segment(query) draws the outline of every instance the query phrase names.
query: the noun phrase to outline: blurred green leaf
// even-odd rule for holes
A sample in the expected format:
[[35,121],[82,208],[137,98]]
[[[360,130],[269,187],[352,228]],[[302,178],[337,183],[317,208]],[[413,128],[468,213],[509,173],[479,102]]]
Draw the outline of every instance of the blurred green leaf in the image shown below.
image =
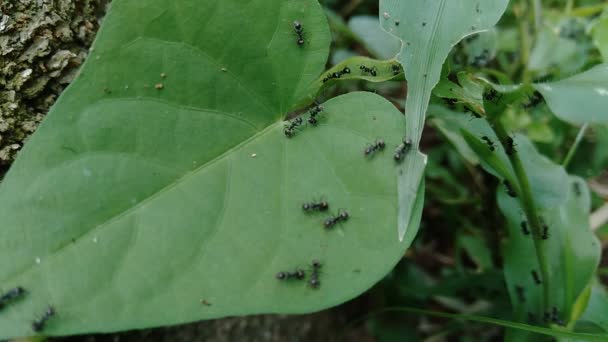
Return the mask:
[[536,40],[536,44],[533,49],[528,64],[528,69],[544,75],[558,70],[560,74],[567,74],[580,69],[583,65],[585,60],[583,52],[574,40],[562,38],[555,30],[550,27],[545,27],[540,33]]
[[608,11],[606,14],[599,18],[594,24],[592,28],[592,33],[593,41],[595,45],[599,50],[603,57],[604,61],[608,62]]
[[548,105],[555,115],[561,119],[573,124],[596,123],[604,123],[608,122],[608,113],[605,108],[608,108],[608,64],[602,64],[594,67],[589,70],[566,79],[555,82],[536,84],[534,86],[543,96]]
[[596,281],[591,288],[591,293],[587,307],[576,326],[578,331],[591,332],[608,332],[608,294],[602,284]]
[[493,265],[490,251],[485,241],[482,237],[478,236],[465,234],[458,235],[457,245],[462,248],[463,248],[470,257],[476,264],[478,267],[478,271],[482,271],[490,269],[494,266]]
[[377,16],[372,16],[362,15],[360,16],[352,16],[348,22],[348,26],[360,39],[368,50],[373,53],[373,55],[381,59],[390,59],[395,57],[399,52],[401,48],[401,45],[399,40],[381,29],[379,23]]

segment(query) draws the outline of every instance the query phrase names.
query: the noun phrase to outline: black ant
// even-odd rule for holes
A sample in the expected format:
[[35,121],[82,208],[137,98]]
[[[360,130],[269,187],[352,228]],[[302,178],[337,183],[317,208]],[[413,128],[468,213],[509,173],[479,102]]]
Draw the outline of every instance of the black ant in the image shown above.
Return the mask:
[[298,21],[294,21],[293,24],[295,32],[297,36],[297,44],[300,46],[302,46],[305,42],[303,35],[304,37],[304,32],[302,24]]
[[500,97],[499,93],[493,88],[489,88],[491,89],[483,95],[484,99],[484,100],[488,101],[493,102],[497,99],[501,98]]
[[490,138],[486,136],[482,136],[482,138],[481,139],[485,141],[489,148],[491,152],[495,151],[495,148],[494,143]]
[[303,121],[302,118],[298,117],[293,120],[289,121],[285,126],[284,130],[284,134],[289,138],[295,135],[295,131],[298,126],[302,125]]
[[350,68],[346,67],[345,67],[340,71],[339,71],[327,74],[326,77],[323,78],[323,83],[325,83],[330,80],[332,79],[336,79],[340,78],[345,74],[350,74],[351,72]]
[[548,232],[549,228],[547,224],[545,223],[543,223],[542,229],[542,233],[541,237],[543,240],[547,240],[549,238],[549,234]]
[[444,98],[443,101],[446,105],[447,107],[451,109],[455,109],[457,103],[458,103],[457,99],[451,98]]
[[307,212],[310,212],[315,210],[322,211],[327,211],[329,207],[328,201],[322,200],[318,202],[313,202],[305,203],[302,205],[302,209]]
[[515,148],[516,145],[513,138],[509,136],[507,136],[504,143],[505,145],[505,151],[508,156],[512,155],[516,152],[517,152]]
[[525,299],[525,291],[524,287],[520,286],[516,285],[518,286],[515,286],[516,293],[519,301],[523,303],[523,302],[527,301]]
[[319,260],[315,259],[312,262],[313,272],[312,270],[311,277],[309,283],[310,287],[315,288],[315,289],[319,287],[321,283],[320,284],[319,275],[319,270],[322,266]]
[[523,108],[525,109],[529,109],[535,107],[539,104],[543,102],[543,98],[540,94],[539,92],[535,91],[532,95],[528,97],[528,101],[523,104]]
[[514,198],[517,197],[517,193],[514,189],[509,181],[505,179],[503,182],[504,185],[507,191],[507,193],[509,196]]
[[324,107],[318,103],[309,111],[310,115],[308,119],[308,122],[313,125],[316,125],[318,122],[316,116],[324,110]]
[[1,296],[0,297],[0,309],[4,307],[7,303],[25,294],[25,290],[21,287],[19,286],[10,290]]
[[294,278],[298,280],[301,280],[305,278],[305,271],[299,268],[292,272],[287,272],[283,271],[279,272],[275,275],[278,280],[283,280],[292,279]]
[[311,287],[317,289],[320,285],[321,284],[319,279],[318,278],[318,273],[314,272],[313,272],[309,281],[310,288]]
[[557,324],[563,326],[565,325],[565,323],[559,316],[559,312],[557,308],[558,307],[553,306],[552,308],[551,315],[551,321],[552,321]]
[[539,285],[542,284],[542,281],[539,275],[536,270],[532,270],[531,273],[532,276],[535,283],[535,284]]
[[581,186],[579,182],[574,182],[573,184],[573,188],[574,194],[578,197],[580,197],[582,195],[582,191]]
[[392,64],[391,67],[392,74],[396,76],[397,75],[400,73],[401,73],[401,68],[399,64]]
[[384,140],[383,140],[379,139],[381,140],[376,140],[376,142],[370,145],[368,145],[364,151],[365,156],[370,156],[377,151],[382,150],[385,148],[385,144]]
[[338,222],[342,221],[346,221],[350,218],[348,212],[344,211],[339,211],[338,215],[327,218],[324,222],[324,228],[329,229],[336,225]]
[[522,221],[520,225],[521,227],[522,233],[525,235],[529,235],[530,233],[530,229],[529,231],[527,223],[526,221]]
[[362,70],[362,74],[367,73],[368,73],[375,77],[376,75],[377,77],[377,68],[374,66],[370,68],[366,66],[362,65],[360,66],[360,70]]
[[56,313],[55,309],[51,306],[49,306],[40,318],[33,321],[31,326],[34,332],[41,332],[44,328],[46,324],[46,323],[50,318],[56,314]]
[[397,148],[394,155],[394,160],[397,161],[401,161],[401,160],[407,151],[411,148],[412,144],[412,140],[408,138],[404,138],[403,143],[400,144]]

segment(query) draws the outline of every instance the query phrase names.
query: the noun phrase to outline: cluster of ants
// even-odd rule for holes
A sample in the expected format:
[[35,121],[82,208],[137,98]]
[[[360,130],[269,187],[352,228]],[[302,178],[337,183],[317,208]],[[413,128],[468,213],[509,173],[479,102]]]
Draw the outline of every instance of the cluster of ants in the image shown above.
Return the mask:
[[322,82],[325,83],[330,80],[332,79],[336,79],[340,78],[344,75],[346,74],[350,74],[351,72],[350,68],[346,67],[345,67],[340,71],[334,72],[329,74],[325,77],[323,78]]
[[[305,121],[300,117],[298,117],[289,121],[284,127],[284,134],[289,138],[293,137],[296,133],[297,129],[303,125]],[[317,103],[316,105],[309,110],[309,116],[307,120],[308,123],[314,126],[316,126],[318,122],[317,116],[324,110],[323,106]]]
[[[344,67],[342,70],[327,74],[323,79],[322,82],[325,83],[333,79],[340,79],[343,75],[352,73],[349,67]],[[359,68],[361,71],[361,75],[367,74],[373,76],[377,76],[377,70],[378,70],[375,66],[369,67],[364,65],[360,65]],[[390,70],[395,76],[402,72],[401,66],[397,64],[393,64],[390,66]]]
[[[296,42],[298,46],[302,46],[305,44],[304,31],[303,24],[297,20],[293,22],[293,27],[296,38]],[[325,83],[333,79],[340,79],[343,75],[352,73],[349,67],[344,67],[342,70],[327,74],[323,79],[322,82]],[[368,74],[372,76],[377,76],[377,69],[375,66],[369,67],[361,64],[360,69],[362,75]],[[402,72],[401,66],[397,64],[392,64],[390,70],[392,71],[393,75],[397,75]],[[398,20],[395,24],[398,25]]]
[[[310,279],[308,280],[308,284],[310,287],[315,289],[320,287],[321,281],[320,283],[319,277],[320,269],[322,265],[320,261],[314,258],[311,263],[312,269],[310,272]],[[295,269],[297,270],[291,272],[287,271],[281,271],[276,274],[276,278],[281,281],[293,279],[298,280],[304,280],[306,276],[306,271],[300,268]]]
[[[341,209],[337,214],[329,217],[323,222],[323,226],[327,229],[331,229],[338,223],[347,221],[350,217],[347,211]],[[316,211],[321,212],[326,212],[329,208],[329,203],[323,199],[319,201],[307,202],[302,205],[302,209],[307,213],[311,213]]]
[[[19,286],[14,288],[13,288],[8,291],[0,296],[0,310],[22,297],[26,294],[26,290],[23,287]],[[32,330],[37,333],[43,331],[46,324],[48,320],[56,314],[55,309],[50,305],[43,313],[40,317],[35,319],[31,324]]]
[[[547,240],[549,237],[549,228],[547,224],[540,217],[540,220],[542,224],[542,229],[540,237],[543,240]],[[532,233],[531,232],[526,221],[522,221],[520,224],[521,230],[524,235],[529,235]]]
[[[552,322],[561,326],[565,326],[565,322],[560,316],[558,308],[554,305],[550,311],[545,311],[543,318],[545,323]],[[525,289],[523,286],[517,285],[515,287],[515,291],[517,298],[520,303],[525,303],[526,301]],[[529,323],[533,324],[537,324],[537,316],[531,312],[527,312]],[[538,275],[535,276],[538,277]]]

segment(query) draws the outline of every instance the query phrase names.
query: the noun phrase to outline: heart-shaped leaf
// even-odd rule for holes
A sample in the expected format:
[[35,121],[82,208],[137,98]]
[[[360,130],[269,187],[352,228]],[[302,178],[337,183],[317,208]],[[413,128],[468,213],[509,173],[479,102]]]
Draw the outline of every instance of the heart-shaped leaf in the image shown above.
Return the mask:
[[[507,7],[508,0],[466,0],[458,1],[442,0],[430,2],[425,0],[380,0],[380,19],[383,29],[401,39],[402,49],[397,58],[406,71],[408,84],[408,96],[405,106],[407,126],[407,139],[411,139],[414,146],[418,147],[432,90],[439,80],[443,64],[453,46],[466,36],[489,29],[497,22]],[[400,202],[403,214],[407,218],[414,207],[416,190],[421,182],[426,160],[422,153],[409,153],[404,160],[404,173],[408,175],[402,182],[401,188],[404,192]],[[403,220],[399,226],[399,236],[403,237],[406,233],[407,221]]]
[[[323,12],[316,1],[238,0],[209,1],[115,0],[81,75],[60,98],[10,170],[0,188],[0,282],[3,292],[21,285],[27,293],[0,310],[0,339],[32,334],[31,321],[40,318],[50,304],[57,310],[44,327],[43,334],[55,335],[129,329],[172,324],[231,315],[310,312],[341,303],[361,293],[385,275],[401,256],[415,235],[422,210],[424,185],[418,186],[414,214],[407,218],[409,235],[400,243],[393,236],[398,214],[397,169],[391,150],[399,144],[406,125],[402,115],[388,101],[371,93],[353,93],[328,101],[317,115],[318,125],[300,124],[290,139],[285,136],[282,118],[312,92],[310,85],[319,77],[327,57],[330,39]],[[303,203],[323,199],[329,202],[328,212],[304,212]],[[294,272],[299,267],[305,272],[306,280],[277,280],[277,271]],[[386,150],[365,158],[363,150],[378,139],[386,141]],[[348,220],[332,220],[325,230],[324,220],[347,210]],[[322,283],[315,289],[306,282],[315,278]],[[313,258],[322,262],[320,271],[311,266]]]

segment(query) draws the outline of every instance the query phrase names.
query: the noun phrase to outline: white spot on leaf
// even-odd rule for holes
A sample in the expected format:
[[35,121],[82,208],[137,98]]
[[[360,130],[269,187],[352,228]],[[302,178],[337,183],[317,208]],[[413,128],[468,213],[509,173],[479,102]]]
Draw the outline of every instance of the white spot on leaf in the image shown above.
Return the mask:
[[594,89],[599,95],[604,96],[608,96],[608,89],[602,88],[596,88]]

